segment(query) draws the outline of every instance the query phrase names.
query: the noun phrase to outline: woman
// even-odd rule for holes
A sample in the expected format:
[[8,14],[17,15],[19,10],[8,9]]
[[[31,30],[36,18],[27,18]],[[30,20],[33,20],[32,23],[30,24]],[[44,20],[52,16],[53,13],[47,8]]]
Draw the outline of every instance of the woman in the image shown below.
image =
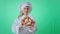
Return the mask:
[[18,34],[35,34],[36,30],[36,24],[33,17],[29,14],[32,9],[32,6],[30,2],[23,2],[19,8],[20,12],[20,16],[18,16],[18,17],[15,21],[12,26],[12,32]]

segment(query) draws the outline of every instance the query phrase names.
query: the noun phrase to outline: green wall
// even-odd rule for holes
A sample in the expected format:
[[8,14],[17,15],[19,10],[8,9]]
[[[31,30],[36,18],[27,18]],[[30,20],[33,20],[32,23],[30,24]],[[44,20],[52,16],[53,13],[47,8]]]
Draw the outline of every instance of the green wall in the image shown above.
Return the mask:
[[[34,17],[36,21],[37,25],[37,29],[38,27],[36,34],[60,34],[60,1],[58,0],[30,0],[31,4],[32,2],[33,8],[31,12],[31,13]],[[11,26],[15,19],[19,14],[18,6],[22,3],[20,2],[24,2],[26,0],[0,0],[0,34],[13,34],[11,30]]]

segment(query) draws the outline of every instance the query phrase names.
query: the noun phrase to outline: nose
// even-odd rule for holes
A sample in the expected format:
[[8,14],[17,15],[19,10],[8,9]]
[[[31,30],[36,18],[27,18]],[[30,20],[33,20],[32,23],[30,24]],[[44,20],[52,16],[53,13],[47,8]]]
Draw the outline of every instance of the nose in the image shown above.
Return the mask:
[[27,12],[29,9],[30,8],[26,8]]

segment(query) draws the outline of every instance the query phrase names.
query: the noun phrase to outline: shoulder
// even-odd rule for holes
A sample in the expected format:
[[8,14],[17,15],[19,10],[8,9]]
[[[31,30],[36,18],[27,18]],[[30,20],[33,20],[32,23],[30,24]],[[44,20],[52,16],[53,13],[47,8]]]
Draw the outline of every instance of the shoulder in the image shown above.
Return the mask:
[[18,20],[24,19],[25,15],[19,17],[16,19],[20,19]]

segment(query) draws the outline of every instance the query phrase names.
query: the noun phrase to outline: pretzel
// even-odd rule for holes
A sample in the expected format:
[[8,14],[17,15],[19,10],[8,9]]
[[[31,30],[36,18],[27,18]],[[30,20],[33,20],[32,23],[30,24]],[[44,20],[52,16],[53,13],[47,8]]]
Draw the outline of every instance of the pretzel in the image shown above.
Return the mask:
[[28,16],[26,16],[22,21],[22,26],[34,26],[34,21]]

